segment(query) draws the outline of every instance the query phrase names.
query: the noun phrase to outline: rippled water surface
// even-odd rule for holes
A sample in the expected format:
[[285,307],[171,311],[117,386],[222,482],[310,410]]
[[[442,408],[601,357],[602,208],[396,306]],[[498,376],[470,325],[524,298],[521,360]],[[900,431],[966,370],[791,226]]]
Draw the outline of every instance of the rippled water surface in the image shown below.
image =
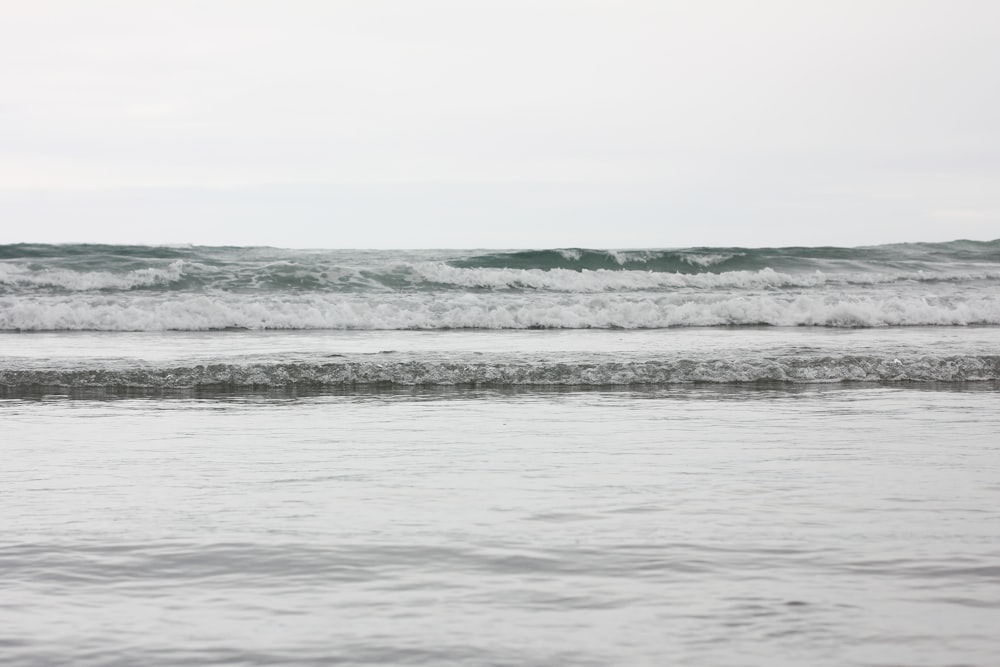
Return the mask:
[[289,391],[150,398],[73,399],[40,393],[0,401],[0,663],[15,665],[318,664],[609,665],[996,665],[1000,660],[1000,389],[992,382],[945,384],[691,386],[608,390],[478,390],[449,388],[313,394]]

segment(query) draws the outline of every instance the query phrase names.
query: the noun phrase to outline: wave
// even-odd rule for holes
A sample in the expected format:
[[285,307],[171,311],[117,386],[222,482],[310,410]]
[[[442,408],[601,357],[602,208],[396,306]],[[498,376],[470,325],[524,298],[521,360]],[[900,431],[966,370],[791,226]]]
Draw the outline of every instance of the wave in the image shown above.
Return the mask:
[[598,250],[578,248],[500,252],[482,254],[449,262],[457,268],[474,269],[516,269],[544,271],[558,269],[571,271],[620,270],[625,269],[662,272],[695,273],[713,268],[727,270],[750,270],[766,266],[755,261],[752,251],[737,249],[638,250]]
[[563,329],[614,328],[630,329],[696,326],[774,325],[778,326],[865,327],[941,325],[1000,325],[1000,295],[931,297],[884,294],[803,294],[769,293],[739,296],[712,294],[596,294],[424,293],[420,294],[348,295],[313,294],[297,295],[158,295],[116,294],[97,296],[0,297],[0,330],[19,331],[91,330],[96,331],[138,331],[242,329],[515,329],[546,328]]
[[[142,261],[117,259],[105,262],[93,257],[80,260],[53,262],[49,264],[0,262],[0,293],[151,291],[168,291],[193,293],[215,291],[330,291],[385,290],[400,286],[405,281],[397,274],[399,269],[391,269],[384,275],[368,271],[369,275],[362,275],[364,271],[355,267],[343,267],[307,258],[292,259],[272,258],[196,261],[189,259],[176,259],[133,268]],[[108,271],[107,266],[117,269]]]
[[48,268],[40,270],[32,270],[27,266],[15,264],[0,264],[0,285],[46,287],[56,287],[73,291],[110,290],[130,290],[138,287],[161,286],[179,282],[183,278],[184,268],[184,260],[174,260],[163,268],[142,268],[119,273],[104,271],[79,271],[61,268]]
[[773,382],[802,383],[860,382],[956,382],[1000,380],[1000,356],[927,356],[911,357],[867,356],[768,358],[700,360],[682,359],[665,361],[585,363],[543,363],[350,362],[317,364],[215,364],[168,368],[32,370],[0,369],[0,387],[15,388],[47,387],[184,388],[253,388],[395,386],[464,386],[487,387],[524,386],[606,386]]
[[730,271],[752,271],[766,268],[793,269],[824,268],[833,264],[848,265],[892,266],[902,263],[936,266],[951,263],[1000,263],[1000,239],[984,242],[963,240],[944,243],[915,243],[847,248],[835,247],[780,247],[772,248],[708,247],[648,250],[607,250],[576,248],[481,253],[452,262],[454,266],[462,268],[557,269],[580,270],[627,269],[663,272],[690,273]]
[[781,287],[796,287],[813,288],[828,285],[870,285],[899,283],[1000,281],[1000,271],[958,272],[935,272],[925,271],[880,273],[876,272],[836,273],[815,272],[802,274],[780,272],[767,268],[756,271],[736,271],[692,274],[626,270],[588,269],[577,271],[559,268],[549,269],[461,268],[440,262],[414,265],[409,268],[420,281],[440,285],[470,288],[503,289],[528,289],[588,293],[612,291],[658,290],[691,288],[696,289],[761,289]]
[[233,247],[222,247],[208,248],[189,245],[120,245],[98,244],[42,244],[20,243],[18,244],[0,244],[0,260],[23,259],[40,260],[73,257],[131,258],[152,259],[182,259],[194,257],[205,250],[229,250]]
[[478,253],[455,251],[317,251],[222,247],[66,246],[28,245],[0,246],[0,294],[20,294],[122,292],[172,292],[176,293],[245,292],[324,293],[486,290],[532,290],[587,293],[636,290],[816,288],[831,285],[1000,281],[1000,241],[939,244],[910,244],[864,248],[693,248],[673,250],[605,250],[567,249]]
[[830,286],[1000,281],[1000,268],[970,271],[924,270],[911,271],[783,272],[768,268],[758,270],[692,273],[599,269],[564,269],[461,268],[444,261],[398,262],[375,268],[339,266],[331,262],[280,260],[232,263],[219,266],[177,258],[163,265],[114,271],[0,262],[0,293],[153,291],[182,293],[233,292],[306,292],[329,293],[450,290],[531,290],[586,293],[644,291],[798,288],[819,288]]

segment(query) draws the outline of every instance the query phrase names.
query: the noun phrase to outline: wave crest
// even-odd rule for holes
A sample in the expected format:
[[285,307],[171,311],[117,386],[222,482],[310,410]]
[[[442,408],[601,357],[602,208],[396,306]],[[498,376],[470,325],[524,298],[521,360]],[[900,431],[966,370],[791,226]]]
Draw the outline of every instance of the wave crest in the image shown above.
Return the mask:
[[624,291],[682,289],[733,289],[748,290],[787,287],[817,288],[827,285],[873,285],[897,283],[1000,281],[1000,271],[961,272],[826,273],[821,271],[799,274],[779,272],[769,268],[753,271],[731,271],[723,273],[673,273],[646,271],[599,269],[595,270],[480,268],[462,268],[439,262],[410,265],[408,269],[422,282],[466,288],[507,289],[528,289],[585,293]]
[[0,285],[40,287],[53,287],[71,291],[126,290],[140,287],[161,286],[179,282],[184,278],[185,260],[174,260],[163,268],[150,267],[117,273],[105,271],[80,271],[62,268],[48,268],[40,270],[32,270],[27,266],[20,264],[0,263]]
[[962,297],[907,297],[883,295],[862,296],[768,293],[749,296],[732,296],[681,294],[533,294],[529,300],[517,294],[491,293],[346,295],[324,294],[288,295],[154,295],[134,293],[99,296],[52,296],[25,298],[0,298],[0,330],[41,331],[50,330],[139,331],[241,329],[507,329],[663,328],[685,326],[728,326],[751,325],[847,327],[1000,324],[1000,296]]

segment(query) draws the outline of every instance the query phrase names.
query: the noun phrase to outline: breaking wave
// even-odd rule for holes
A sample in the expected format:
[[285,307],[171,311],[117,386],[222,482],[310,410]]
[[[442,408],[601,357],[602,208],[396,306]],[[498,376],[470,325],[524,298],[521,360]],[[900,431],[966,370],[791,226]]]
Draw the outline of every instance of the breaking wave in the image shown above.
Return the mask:
[[486,290],[531,290],[589,293],[633,290],[819,288],[829,285],[859,285],[978,281],[1000,281],[1000,241],[986,243],[910,244],[864,248],[694,248],[675,250],[610,250],[568,249],[475,253],[455,251],[301,251],[270,248],[0,245],[0,294],[28,295],[67,292],[167,292],[180,293],[245,292],[324,293]]
[[480,253],[451,263],[462,268],[561,269],[577,270],[626,269],[665,272],[695,273],[706,271],[753,271],[770,267],[779,270],[821,268],[830,264],[877,266],[898,265],[904,263],[929,266],[950,263],[1000,263],[1000,240],[986,242],[972,241],[956,241],[945,243],[914,243],[850,248],[830,247],[730,248],[700,248],[645,250],[606,250],[578,248]]
[[140,331],[240,329],[514,329],[547,328],[562,329],[617,328],[627,329],[742,325],[862,327],[942,325],[1000,325],[1000,294],[988,293],[982,296],[903,296],[892,294],[763,293],[745,295],[715,294],[537,294],[484,293],[352,295],[318,294],[294,295],[263,294],[185,295],[114,294],[101,296],[0,297],[0,330],[19,331],[91,330],[96,331]]
[[25,265],[0,263],[0,285],[43,287],[56,287],[72,291],[117,290],[129,290],[139,287],[162,286],[178,282],[183,278],[184,260],[175,260],[162,268],[144,268],[116,273],[105,271],[83,271],[61,268],[47,268],[34,271]]
[[761,289],[791,287],[814,288],[830,285],[873,285],[897,283],[1000,281],[1000,270],[971,272],[917,271],[831,273],[818,270],[806,273],[781,272],[768,268],[752,271],[732,271],[721,273],[689,273],[599,269],[594,270],[482,268],[460,268],[445,262],[396,263],[379,271],[325,266],[304,267],[288,261],[274,261],[251,267],[228,267],[224,269],[175,259],[161,268],[142,268],[119,272],[74,270],[67,268],[30,269],[25,265],[0,263],[0,289],[43,292],[45,288],[71,292],[156,291],[190,292],[221,291],[235,292],[264,291],[325,292],[394,291],[422,291],[446,289],[533,290],[588,293],[643,290],[712,289]]
[[613,270],[604,269],[576,271],[568,269],[459,268],[446,263],[424,263],[409,267],[421,281],[446,286],[494,289],[530,289],[569,292],[592,293],[608,291],[691,289],[760,289],[786,287],[814,288],[829,285],[872,285],[898,283],[1000,281],[1000,271],[962,272],[877,272],[827,273],[822,271],[800,274],[779,272],[769,268],[753,271],[733,271],[722,273],[699,273],[695,274]]

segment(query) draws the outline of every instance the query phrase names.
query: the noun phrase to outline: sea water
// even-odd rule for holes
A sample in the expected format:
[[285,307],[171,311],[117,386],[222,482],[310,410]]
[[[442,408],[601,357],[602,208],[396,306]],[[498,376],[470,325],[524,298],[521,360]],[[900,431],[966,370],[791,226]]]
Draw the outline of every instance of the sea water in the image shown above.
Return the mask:
[[1000,243],[953,242],[867,248],[362,252],[188,247],[0,246],[0,544],[0,663],[16,665],[321,664],[994,665],[1000,655]]

